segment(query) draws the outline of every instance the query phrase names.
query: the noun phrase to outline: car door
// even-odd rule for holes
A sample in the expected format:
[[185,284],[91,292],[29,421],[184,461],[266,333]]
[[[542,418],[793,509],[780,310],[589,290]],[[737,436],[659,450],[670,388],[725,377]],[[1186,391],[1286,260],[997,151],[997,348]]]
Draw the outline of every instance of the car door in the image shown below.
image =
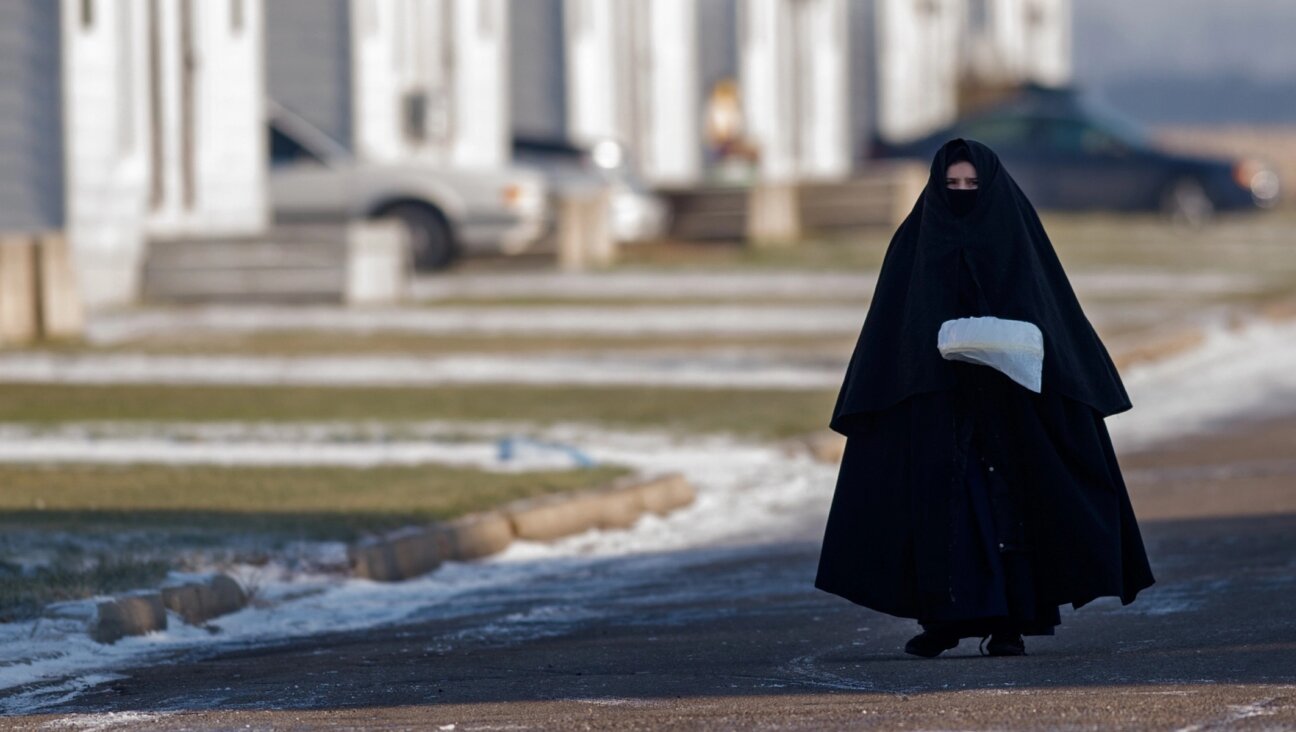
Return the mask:
[[1037,158],[1048,170],[1043,186],[1047,192],[1044,207],[1067,210],[1128,210],[1144,208],[1156,197],[1157,172],[1146,151],[1125,141],[1089,120],[1081,118],[1052,118],[1040,120],[1039,133],[1040,150]]
[[268,179],[268,185],[275,218],[280,221],[335,219],[347,218],[352,207],[352,194],[349,181],[351,169],[340,167],[340,160],[330,164],[289,132],[272,122],[268,126],[271,163]]

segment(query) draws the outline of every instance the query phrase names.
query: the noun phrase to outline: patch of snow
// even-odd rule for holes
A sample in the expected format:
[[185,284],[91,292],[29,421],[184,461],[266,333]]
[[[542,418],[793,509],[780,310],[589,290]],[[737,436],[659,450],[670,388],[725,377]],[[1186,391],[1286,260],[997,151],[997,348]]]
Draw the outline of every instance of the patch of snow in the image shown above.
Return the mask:
[[76,355],[32,352],[0,355],[0,381],[34,383],[119,384],[238,384],[342,387],[353,386],[413,387],[452,384],[524,384],[691,387],[721,389],[819,389],[839,386],[846,361],[808,364],[762,358],[746,354],[722,353],[682,355],[640,354],[500,355],[325,357],[213,356],[174,356],[135,354]]
[[[85,613],[0,625],[0,645],[9,654],[0,665],[0,713],[31,711],[73,694],[69,686],[116,668],[177,651],[216,644],[245,645],[421,619],[488,616],[500,607],[528,607],[526,612],[507,611],[474,631],[502,644],[550,633],[574,621],[569,608],[596,613],[621,613],[631,623],[640,603],[659,602],[666,594],[686,597],[733,592],[733,587],[683,582],[664,589],[655,583],[663,574],[714,559],[717,552],[759,551],[760,543],[805,539],[821,533],[836,478],[836,468],[768,444],[752,443],[727,437],[624,432],[564,424],[536,432],[546,439],[577,445],[597,461],[626,465],[648,472],[679,470],[699,489],[697,502],[666,517],[646,516],[628,531],[590,532],[548,544],[517,542],[501,555],[473,564],[450,563],[427,576],[403,583],[383,584],[299,571],[280,565],[235,568],[242,578],[258,587],[258,599],[265,603],[216,620],[219,634],[188,627],[175,618],[167,631],[102,647],[87,638]],[[1201,348],[1154,365],[1132,368],[1126,379],[1136,409],[1110,420],[1119,449],[1205,427],[1214,420],[1289,406],[1296,395],[1296,324],[1258,323],[1244,330],[1212,332]],[[1219,588],[1191,586],[1151,592],[1140,610],[1155,614],[1190,611]],[[733,604],[709,603],[706,612],[722,613]]]
[[593,599],[638,586],[665,570],[705,561],[707,546],[719,549],[801,536],[821,529],[837,470],[802,455],[789,456],[779,446],[748,443],[725,437],[674,436],[651,433],[625,433],[568,425],[543,432],[544,438],[576,445],[599,462],[623,464],[648,472],[682,470],[699,491],[696,503],[666,517],[645,516],[629,531],[592,531],[548,544],[516,542],[500,555],[479,563],[449,563],[426,577],[390,584],[299,571],[277,564],[232,569],[246,583],[256,587],[259,605],[215,620],[219,635],[187,626],[172,616],[168,630],[104,646],[91,641],[86,632],[94,601],[74,602],[68,616],[0,625],[0,646],[13,655],[0,664],[0,713],[30,712],[64,698],[51,692],[72,678],[146,661],[163,654],[220,643],[241,645],[382,625],[422,617],[457,617],[479,613],[508,597],[536,597],[526,614],[504,617],[473,630],[481,637],[506,642],[549,634],[573,621],[570,611],[555,607],[601,607]]
[[1121,448],[1137,448],[1170,437],[1207,431],[1225,421],[1243,416],[1257,417],[1290,411],[1296,404],[1296,321],[1280,322],[1256,320],[1234,330],[1219,324],[1208,328],[1204,342],[1192,350],[1160,361],[1134,365],[1123,376],[1134,409],[1108,418],[1107,423],[1114,442]]
[[599,306],[402,307],[357,309],[325,306],[243,306],[225,305],[102,313],[88,321],[85,335],[91,343],[112,344],[151,336],[204,333],[246,333],[272,331],[313,331],[363,333],[385,332],[427,334],[457,333],[546,335],[591,334],[607,337],[632,337],[653,334],[850,334],[858,332],[865,316],[863,305],[677,305],[660,305],[615,307]]
[[424,441],[348,443],[267,441],[182,441],[162,439],[61,438],[7,436],[0,444],[0,463],[166,464],[171,465],[273,466],[324,466],[360,468],[388,465],[412,465],[435,464],[473,467],[494,472],[518,472],[567,469],[580,466],[579,455],[559,445],[549,445],[528,441],[510,442],[506,458],[503,445],[496,442],[440,442]]
[[870,297],[877,279],[877,272],[853,272],[849,274],[809,272],[606,272],[590,273],[546,272],[462,274],[449,277],[439,275],[418,278],[411,287],[411,297],[420,300],[458,299],[496,299],[513,297],[637,299],[718,298],[813,298],[834,299]]

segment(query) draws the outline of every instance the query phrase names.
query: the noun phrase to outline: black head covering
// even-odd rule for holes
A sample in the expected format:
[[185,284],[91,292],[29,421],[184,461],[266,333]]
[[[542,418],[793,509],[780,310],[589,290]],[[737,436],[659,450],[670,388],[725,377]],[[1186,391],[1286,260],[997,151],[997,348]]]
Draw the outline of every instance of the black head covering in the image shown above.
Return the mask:
[[[1130,409],[1131,403],[1107,351],[1084,314],[1033,207],[989,148],[974,140],[956,138],[945,143],[934,157],[925,190],[890,242],[867,316],[840,390],[830,427],[849,435],[852,416],[893,406],[914,394],[954,387],[959,382],[952,363],[941,358],[936,345],[940,324],[950,318],[983,315],[1033,322],[1042,330],[1044,341],[1042,396],[1059,395],[1090,405],[1104,417]],[[978,192],[965,214],[956,216],[945,180],[947,167],[964,154],[977,170]],[[962,277],[970,277],[977,312],[968,312],[958,302]]]
[[[949,198],[951,209],[956,216],[962,216],[967,214],[975,204],[978,193],[977,189],[947,189],[946,194]],[[953,148],[946,164],[947,168],[957,162],[964,161],[971,162],[967,145],[958,145]]]

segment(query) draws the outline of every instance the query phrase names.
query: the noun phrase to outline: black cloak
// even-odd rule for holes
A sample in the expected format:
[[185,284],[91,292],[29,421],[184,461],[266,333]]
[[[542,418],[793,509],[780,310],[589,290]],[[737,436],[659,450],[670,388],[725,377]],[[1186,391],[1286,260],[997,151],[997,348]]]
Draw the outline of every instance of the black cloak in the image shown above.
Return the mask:
[[[871,304],[829,424],[848,439],[826,528],[815,586],[871,608],[901,617],[924,618],[951,593],[949,538],[953,524],[953,494],[962,484],[969,439],[960,417],[975,412],[980,452],[1018,494],[1029,544],[1034,590],[1042,604],[1080,606],[1099,596],[1117,596],[1126,605],[1154,579],[1103,418],[1132,408],[1115,366],[1081,308],[1034,209],[989,147],[957,137],[936,152],[927,186],[888,247]],[[1028,321],[1040,327],[1044,342],[1042,390],[1033,393],[988,367],[944,360],[936,347],[938,329],[944,320],[976,315]],[[947,166],[959,158],[970,160],[978,172],[978,188],[973,201],[954,202],[944,183]]]

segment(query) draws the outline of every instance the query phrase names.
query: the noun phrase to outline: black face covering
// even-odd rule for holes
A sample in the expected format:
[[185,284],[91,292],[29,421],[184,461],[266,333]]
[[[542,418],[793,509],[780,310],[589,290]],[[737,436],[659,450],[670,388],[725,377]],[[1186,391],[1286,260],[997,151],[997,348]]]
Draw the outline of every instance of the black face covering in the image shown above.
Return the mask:
[[[853,415],[882,410],[918,393],[954,388],[958,382],[951,363],[941,358],[935,343],[943,321],[972,314],[1028,321],[1040,327],[1044,337],[1042,397],[1064,396],[1091,406],[1105,417],[1132,407],[1113,362],[1083,312],[1034,209],[991,149],[976,141],[957,138],[946,143],[934,157],[926,188],[894,235],[886,253],[873,298],[839,395],[830,426],[848,435]],[[977,169],[978,190],[951,190],[944,185],[948,166],[962,156]],[[968,314],[959,297],[966,290],[976,304],[976,311]]]
[[946,193],[949,199],[951,209],[955,216],[963,216],[972,210],[976,202],[978,194],[978,189],[947,189]]

